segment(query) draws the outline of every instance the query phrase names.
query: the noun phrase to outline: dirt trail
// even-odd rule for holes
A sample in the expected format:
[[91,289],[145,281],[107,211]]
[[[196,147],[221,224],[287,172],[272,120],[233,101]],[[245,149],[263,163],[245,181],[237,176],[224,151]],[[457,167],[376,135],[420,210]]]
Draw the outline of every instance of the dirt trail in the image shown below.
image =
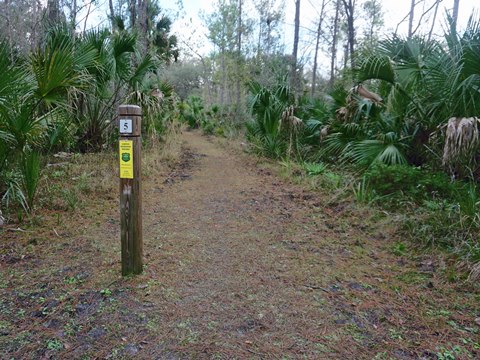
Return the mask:
[[[267,354],[302,351],[297,339],[317,331],[320,313],[314,307],[300,309],[295,305],[304,302],[305,283],[292,284],[296,281],[289,273],[300,259],[295,250],[284,250],[285,244],[295,244],[295,239],[291,239],[296,208],[291,193],[274,193],[275,189],[266,177],[259,175],[243,161],[196,134],[186,133],[185,137],[192,152],[186,154],[194,161],[176,177],[186,181],[176,182],[164,191],[158,204],[147,201],[146,208],[154,209],[146,219],[146,224],[162,218],[158,228],[147,230],[146,239],[165,239],[161,249],[165,257],[166,267],[159,261],[161,276],[177,300],[169,305],[171,312],[166,335],[173,334],[170,341],[178,344],[178,328],[182,329],[180,337],[187,336],[181,350],[190,356],[209,355],[246,357],[255,354]],[[153,242],[148,241],[145,247],[150,248]]]
[[[333,201],[329,194],[305,191],[299,186],[285,183],[269,169],[195,132],[184,132],[185,149],[180,165],[163,177],[147,178],[144,183],[144,246],[146,267],[143,275],[127,279],[119,278],[118,217],[114,199],[101,207],[96,224],[67,241],[46,249],[29,262],[11,264],[10,279],[5,286],[17,289],[5,295],[1,308],[14,314],[15,307],[40,307],[41,312],[33,313],[31,319],[15,320],[14,331],[5,326],[0,341],[11,358],[255,359],[435,359],[443,352],[454,351],[458,359],[478,356],[478,327],[474,323],[479,295],[443,281],[436,271],[437,264],[421,257],[412,260],[391,253],[394,241],[388,231],[388,217],[357,208],[348,201]],[[69,264],[52,273],[51,269],[58,252],[71,247],[80,255],[68,259]],[[34,284],[45,284],[34,290],[22,285],[27,277]],[[98,268],[96,276],[84,271],[86,263]]]

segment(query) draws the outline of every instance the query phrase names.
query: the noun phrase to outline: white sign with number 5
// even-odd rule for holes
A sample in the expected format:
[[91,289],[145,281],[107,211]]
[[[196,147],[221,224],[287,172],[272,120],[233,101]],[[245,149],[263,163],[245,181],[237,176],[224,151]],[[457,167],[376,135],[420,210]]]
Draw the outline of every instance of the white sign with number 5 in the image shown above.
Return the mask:
[[129,134],[133,132],[133,128],[132,119],[120,119],[119,130],[120,128],[120,134]]

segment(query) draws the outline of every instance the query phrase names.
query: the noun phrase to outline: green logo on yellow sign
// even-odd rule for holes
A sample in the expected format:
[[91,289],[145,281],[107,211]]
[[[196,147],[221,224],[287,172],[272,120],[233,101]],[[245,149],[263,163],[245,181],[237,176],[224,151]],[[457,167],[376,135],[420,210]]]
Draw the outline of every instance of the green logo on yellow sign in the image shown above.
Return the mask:
[[133,140],[120,140],[119,143],[120,178],[127,179],[134,179],[134,173],[133,164],[134,160],[133,147]]

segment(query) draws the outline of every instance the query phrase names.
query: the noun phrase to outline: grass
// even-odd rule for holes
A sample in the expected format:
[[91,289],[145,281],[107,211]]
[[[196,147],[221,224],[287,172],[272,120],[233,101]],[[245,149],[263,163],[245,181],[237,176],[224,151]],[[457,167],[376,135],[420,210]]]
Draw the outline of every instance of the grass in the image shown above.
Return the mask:
[[304,171],[305,169],[306,174],[312,176],[319,175],[325,172],[327,169],[326,165],[323,163],[318,163],[304,162],[303,165]]
[[[447,176],[441,173],[430,173],[420,169],[406,166],[397,166],[391,167],[381,166],[370,168],[359,181],[358,175],[348,170],[327,166],[322,163],[296,162],[290,159],[279,162],[279,176],[311,190],[330,193],[330,203],[336,204],[340,201],[355,202],[359,208],[363,206],[378,214],[385,212],[390,219],[389,227],[394,228],[396,234],[411,241],[410,247],[416,251],[423,251],[427,254],[432,253],[450,263],[455,262],[455,279],[462,281],[467,278],[471,283],[480,279],[480,249],[479,240],[480,220],[479,212],[480,200],[479,190],[473,184],[451,183]],[[411,252],[403,242],[393,245],[391,251],[398,256],[408,256]],[[275,168],[275,162],[268,166],[271,169]],[[452,276],[446,277],[453,280]]]

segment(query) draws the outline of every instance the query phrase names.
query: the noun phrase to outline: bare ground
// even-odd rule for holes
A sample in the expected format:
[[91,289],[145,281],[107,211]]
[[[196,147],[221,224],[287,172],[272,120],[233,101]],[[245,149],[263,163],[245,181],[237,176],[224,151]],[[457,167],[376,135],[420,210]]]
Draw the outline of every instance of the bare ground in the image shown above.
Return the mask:
[[195,133],[183,133],[184,148],[181,159],[174,168],[147,175],[144,184],[144,226],[145,272],[140,276],[123,279],[119,275],[119,232],[117,193],[93,193],[85,211],[64,212],[61,220],[57,212],[44,210],[42,223],[23,232],[10,228],[1,232],[0,255],[0,345],[4,359],[79,359],[84,358],[191,359],[421,359],[480,358],[479,324],[475,322],[480,315],[478,291],[464,283],[448,283],[439,269],[449,267],[425,255],[398,256],[391,253],[396,241],[390,217],[377,211],[358,208],[349,201],[335,201],[325,192],[314,192],[281,179],[274,169]]

